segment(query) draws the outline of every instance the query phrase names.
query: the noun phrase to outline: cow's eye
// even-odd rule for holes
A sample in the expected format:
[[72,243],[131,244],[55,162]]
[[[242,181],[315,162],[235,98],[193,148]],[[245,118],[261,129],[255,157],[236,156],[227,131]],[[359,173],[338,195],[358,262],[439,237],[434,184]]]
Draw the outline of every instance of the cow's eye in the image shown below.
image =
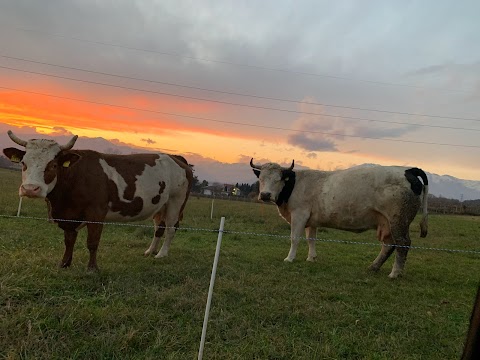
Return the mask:
[[22,169],[24,172],[27,168],[27,165],[22,161],[21,163],[22,167]]

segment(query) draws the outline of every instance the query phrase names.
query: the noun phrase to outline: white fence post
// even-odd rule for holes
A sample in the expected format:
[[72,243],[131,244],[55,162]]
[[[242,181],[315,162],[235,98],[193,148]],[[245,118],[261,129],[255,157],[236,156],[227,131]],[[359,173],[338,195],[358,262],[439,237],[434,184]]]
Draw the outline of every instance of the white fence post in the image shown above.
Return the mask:
[[21,216],[20,215],[22,205],[22,201],[23,197],[19,197],[19,201],[17,213],[17,217]]
[[200,344],[198,356],[198,360],[202,360],[206,334],[208,320],[212,297],[214,284],[216,275],[216,270],[217,268],[220,249],[223,232],[224,227],[225,217],[221,217],[219,232],[217,242],[214,260],[212,270],[209,289],[208,292],[207,300],[204,318],[202,331]]
[[212,198],[211,209],[211,219],[213,219],[214,202],[214,198]]

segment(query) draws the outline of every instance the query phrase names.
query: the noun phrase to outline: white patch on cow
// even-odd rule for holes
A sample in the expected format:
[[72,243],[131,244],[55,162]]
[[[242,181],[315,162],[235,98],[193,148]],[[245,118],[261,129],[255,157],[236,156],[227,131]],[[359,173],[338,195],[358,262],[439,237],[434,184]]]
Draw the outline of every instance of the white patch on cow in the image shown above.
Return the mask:
[[[147,206],[150,204],[153,207],[158,207],[158,205],[152,205],[151,198],[159,194],[160,186],[160,181],[165,182],[165,188],[168,189],[171,187],[171,181],[167,174],[167,167],[164,160],[162,163],[161,159],[158,159],[153,167],[147,165],[141,175],[137,177],[137,181],[136,183],[137,187],[136,194],[141,197],[149,200]],[[166,194],[168,199],[168,194],[163,193],[161,196],[161,203],[166,203]]]
[[[119,199],[123,202],[129,202],[131,201],[125,199],[124,196],[125,191],[127,187],[127,184],[123,177],[119,174],[115,168],[111,166],[103,159],[99,159],[99,162],[101,166],[108,178],[114,182],[118,190],[118,195]],[[111,203],[109,203],[109,207],[111,207]]]
[[45,197],[52,191],[56,184],[57,180],[56,178],[50,183],[46,185],[44,178],[45,170],[48,163],[54,159],[61,150],[59,145],[54,140],[40,139],[34,139],[27,142],[25,155],[22,160],[27,169],[22,171],[22,184],[19,190],[20,196],[24,195],[25,191],[22,191],[22,186],[24,189],[28,189],[39,186],[40,190],[38,193],[38,197]]
[[[139,220],[148,218],[159,211],[169,199],[173,195],[177,194],[178,190],[187,188],[187,181],[185,177],[185,170],[178,166],[169,156],[161,154],[156,161],[154,166],[146,165],[144,170],[141,174],[136,176],[134,198],[139,196],[143,201],[143,207],[140,213],[133,217],[128,217],[128,220]],[[124,198],[124,194],[127,187],[125,179],[119,174],[115,168],[111,166],[104,160],[100,158],[100,164],[108,178],[113,181],[117,185],[119,199],[123,202],[130,203],[131,201]],[[106,219],[110,221],[115,221],[125,219],[119,212],[108,211]],[[166,183],[163,193],[159,194],[160,186],[160,182]],[[154,203],[151,201],[158,195],[160,195],[160,200]],[[112,205],[111,201],[108,205],[111,210]],[[179,192],[185,195],[185,190]],[[172,184],[176,185],[175,189],[172,188]],[[180,178],[185,180],[179,183]]]

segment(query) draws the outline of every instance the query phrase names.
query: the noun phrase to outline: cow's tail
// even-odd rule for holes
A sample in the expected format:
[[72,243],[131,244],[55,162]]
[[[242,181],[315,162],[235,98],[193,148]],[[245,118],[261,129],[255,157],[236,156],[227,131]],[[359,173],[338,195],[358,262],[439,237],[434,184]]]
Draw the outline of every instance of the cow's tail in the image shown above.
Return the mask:
[[[429,188],[428,183],[428,179],[424,171],[418,168],[413,168],[406,170],[405,174],[408,180],[411,184],[412,191],[418,195],[422,194],[423,215],[420,224],[420,230],[421,228],[420,237],[426,237],[428,232],[428,194]],[[418,177],[422,179],[423,184],[420,184]]]
[[429,188],[428,184],[428,180],[424,181],[423,197],[422,201],[423,207],[423,214],[422,219],[420,223],[421,232],[420,236],[422,237],[426,237],[428,232],[428,192]]

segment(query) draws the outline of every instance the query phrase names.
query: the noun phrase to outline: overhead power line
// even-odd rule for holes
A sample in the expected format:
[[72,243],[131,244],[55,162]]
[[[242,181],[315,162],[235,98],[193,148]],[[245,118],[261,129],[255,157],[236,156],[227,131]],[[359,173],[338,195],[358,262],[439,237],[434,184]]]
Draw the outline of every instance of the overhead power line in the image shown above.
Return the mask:
[[330,136],[334,136],[365,139],[396,142],[428,145],[445,146],[467,148],[480,148],[480,146],[474,145],[443,143],[418,141],[386,138],[371,137],[355,135],[350,135],[310,130],[291,129],[279,127],[244,123],[207,118],[160,111],[138,108],[101,102],[87,100],[67,97],[56,95],[30,91],[26,90],[2,86],[0,86],[0,89],[8,90],[44,96],[66,100],[80,102],[125,109],[129,110],[146,112],[156,114],[166,115],[186,118],[212,122],[243,126],[250,127],[271,129],[278,130],[314,134],[320,134]]
[[[170,93],[136,88],[88,80],[80,79],[34,71],[20,69],[4,66],[0,66],[1,68],[13,71],[21,72],[62,79],[110,87],[117,88],[125,90],[136,91],[154,94],[174,97],[207,102],[258,109],[265,110],[277,111],[281,112],[299,114],[319,116],[371,122],[376,122],[390,124],[414,126],[423,127],[447,129],[451,130],[474,131],[480,131],[480,129],[470,128],[464,128],[449,126],[414,123],[406,122],[382,120],[330,114],[310,112],[295,110],[282,109],[264,106],[244,104],[226,101],[208,99],[191,96]],[[458,120],[480,122],[480,119],[474,119],[458,118]]]
[[319,77],[347,81],[352,81],[375,85],[421,89],[433,91],[438,91],[464,93],[470,94],[472,92],[455,89],[451,89],[427,87],[417,85],[386,82],[362,79],[334,75],[300,71],[291,69],[287,69],[250,64],[200,57],[190,56],[182,54],[149,49],[141,48],[95,40],[86,39],[74,36],[59,34],[41,30],[16,27],[8,27],[14,30],[39,34],[46,36],[55,37],[99,45],[125,49],[135,51],[150,53],[166,56],[191,60],[207,62],[233,66],[263,70],[309,76]]
[[435,118],[446,119],[472,121],[480,121],[480,119],[474,119],[462,117],[446,116],[430,114],[405,112],[389,110],[370,108],[357,107],[340,105],[315,102],[300,101],[296,100],[255,95],[211,89],[168,82],[142,78],[104,72],[91,70],[82,68],[50,63],[0,54],[0,57],[25,62],[44,65],[83,72],[131,80],[140,81],[177,87],[210,92],[260,99],[299,104],[304,104],[329,107],[342,109],[366,111],[399,115],[415,116]]

